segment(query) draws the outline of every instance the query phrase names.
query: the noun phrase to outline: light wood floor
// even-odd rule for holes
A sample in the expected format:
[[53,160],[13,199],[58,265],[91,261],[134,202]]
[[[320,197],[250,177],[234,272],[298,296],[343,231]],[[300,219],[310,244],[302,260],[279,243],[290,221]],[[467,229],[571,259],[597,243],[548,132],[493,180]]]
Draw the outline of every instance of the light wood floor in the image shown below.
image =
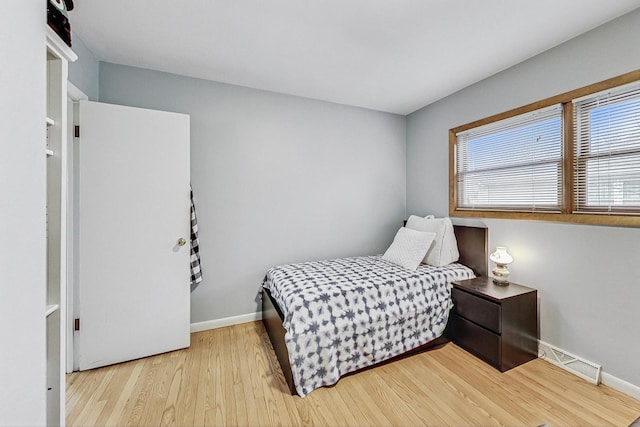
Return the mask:
[[594,386],[541,360],[535,360],[503,374],[450,343],[443,347],[341,379],[335,387],[318,389],[303,399],[290,396],[271,346],[261,322],[245,324],[192,334],[191,348],[67,376],[67,422],[69,426],[113,425],[176,426],[211,425],[269,426],[274,425],[382,425],[540,425],[559,426],[614,425],[627,426],[640,416],[640,402],[605,386]]

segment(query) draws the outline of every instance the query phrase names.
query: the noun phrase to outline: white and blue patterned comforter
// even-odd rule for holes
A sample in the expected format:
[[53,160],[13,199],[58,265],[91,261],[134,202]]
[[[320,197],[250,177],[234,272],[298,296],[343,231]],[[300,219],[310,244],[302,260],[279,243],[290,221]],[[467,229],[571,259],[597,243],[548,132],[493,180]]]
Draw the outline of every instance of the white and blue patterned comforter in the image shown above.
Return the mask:
[[475,277],[472,270],[460,264],[453,264],[443,267],[420,265],[416,271],[410,271],[382,259],[379,255],[284,265],[269,270],[263,284],[271,293],[284,315],[285,338],[296,390],[303,397],[318,387],[335,384],[342,375],[396,356],[441,336],[447,323],[451,303],[450,282]]

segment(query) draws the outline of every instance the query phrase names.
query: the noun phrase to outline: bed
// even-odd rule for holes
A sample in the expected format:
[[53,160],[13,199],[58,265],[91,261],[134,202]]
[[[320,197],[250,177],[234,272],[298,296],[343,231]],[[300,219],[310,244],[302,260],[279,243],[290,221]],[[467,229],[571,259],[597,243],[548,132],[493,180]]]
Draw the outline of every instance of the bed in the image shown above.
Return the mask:
[[[451,302],[449,289],[451,281],[487,274],[487,228],[466,226],[453,226],[460,256],[457,263],[441,267],[420,266],[416,272],[407,272],[380,261],[380,256],[357,257],[280,266],[269,271],[262,288],[262,320],[292,395],[305,396],[316,388],[333,384],[341,377],[350,374],[439,346],[447,342],[444,332]],[[341,291],[331,292],[327,290],[344,276],[357,275],[372,286],[354,287],[348,297]],[[421,289],[429,292],[429,308],[415,317],[404,315],[416,307],[415,300]],[[395,304],[371,303],[371,299],[377,297],[370,293],[390,294]],[[316,293],[313,300],[293,299],[298,292],[306,292],[304,288]],[[292,322],[292,316],[309,317],[303,329]],[[270,289],[274,280],[290,284],[288,294],[287,287]],[[286,311],[280,305],[298,303]],[[382,341],[383,335],[392,336],[389,342]],[[369,297],[369,305],[357,305]],[[287,346],[287,337],[292,350],[292,359]],[[396,319],[392,316],[399,313],[405,317]]]

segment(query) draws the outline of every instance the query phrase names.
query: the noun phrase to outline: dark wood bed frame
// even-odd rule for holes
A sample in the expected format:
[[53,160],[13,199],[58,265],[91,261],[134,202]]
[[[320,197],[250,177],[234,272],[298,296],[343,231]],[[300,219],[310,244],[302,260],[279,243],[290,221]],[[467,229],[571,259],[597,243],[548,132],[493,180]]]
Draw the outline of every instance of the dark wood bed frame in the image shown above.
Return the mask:
[[[292,395],[298,395],[294,384],[285,339],[285,330],[283,326],[283,314],[268,290],[262,289],[262,320],[289,388]],[[487,229],[480,227],[453,225],[460,254],[459,262],[473,269],[476,276],[487,276]],[[407,352],[376,364],[347,374],[351,375],[376,366],[387,363],[440,346],[449,341],[444,335]]]

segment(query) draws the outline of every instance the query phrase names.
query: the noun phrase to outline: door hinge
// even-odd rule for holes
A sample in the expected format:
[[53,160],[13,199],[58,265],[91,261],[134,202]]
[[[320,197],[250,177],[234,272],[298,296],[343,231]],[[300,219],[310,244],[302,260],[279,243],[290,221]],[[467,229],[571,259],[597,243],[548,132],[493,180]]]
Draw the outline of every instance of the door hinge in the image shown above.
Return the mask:
[[78,318],[74,319],[74,329],[75,331],[79,331],[80,329],[80,320],[81,319]]
[[79,138],[80,136],[80,127],[79,125],[75,125],[74,128],[74,137]]

